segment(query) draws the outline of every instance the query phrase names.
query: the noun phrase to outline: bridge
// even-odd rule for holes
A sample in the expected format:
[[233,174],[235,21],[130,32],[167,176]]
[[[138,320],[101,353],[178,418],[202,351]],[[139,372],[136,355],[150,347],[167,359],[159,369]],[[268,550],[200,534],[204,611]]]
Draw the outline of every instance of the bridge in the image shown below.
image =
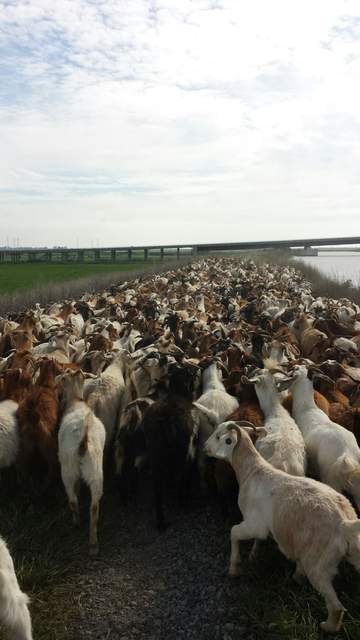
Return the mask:
[[335,238],[316,238],[281,240],[251,241],[239,242],[187,244],[150,245],[105,247],[101,248],[69,248],[65,247],[47,248],[0,248],[0,263],[80,263],[109,263],[134,260],[141,261],[147,261],[152,259],[179,258],[189,255],[195,255],[219,252],[235,252],[245,250],[288,249],[302,249],[302,255],[316,247],[330,247],[354,245],[360,245],[360,237],[339,237]]

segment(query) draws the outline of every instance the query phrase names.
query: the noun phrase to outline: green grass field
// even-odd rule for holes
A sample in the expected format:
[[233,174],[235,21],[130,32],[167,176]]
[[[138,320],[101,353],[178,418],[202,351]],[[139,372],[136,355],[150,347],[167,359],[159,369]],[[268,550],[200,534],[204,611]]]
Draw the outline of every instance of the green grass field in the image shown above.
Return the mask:
[[81,278],[99,274],[140,268],[144,266],[144,262],[131,261],[133,262],[99,264],[94,263],[74,264],[4,264],[0,265],[0,295],[11,293],[20,289],[29,289],[54,283],[59,283],[71,281]]

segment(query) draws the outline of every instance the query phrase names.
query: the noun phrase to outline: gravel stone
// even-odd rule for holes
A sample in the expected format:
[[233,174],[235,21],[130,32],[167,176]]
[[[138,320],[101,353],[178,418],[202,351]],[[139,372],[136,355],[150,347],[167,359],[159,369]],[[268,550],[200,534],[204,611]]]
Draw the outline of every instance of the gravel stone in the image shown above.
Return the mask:
[[[223,521],[215,504],[206,504],[203,499],[195,499],[191,506],[183,510],[166,505],[172,525],[163,534],[154,530],[152,502],[145,484],[135,504],[125,508],[120,505],[117,494],[105,493],[101,506],[99,533],[100,555],[95,562],[87,556],[85,548],[71,577],[72,588],[80,597],[74,599],[76,610],[71,613],[66,627],[71,630],[65,640],[82,640],[90,638],[108,640],[249,640],[251,635],[246,616],[242,615],[237,582],[228,584],[228,579],[224,574],[224,563],[228,561],[230,529]],[[84,530],[88,527],[85,519]]]

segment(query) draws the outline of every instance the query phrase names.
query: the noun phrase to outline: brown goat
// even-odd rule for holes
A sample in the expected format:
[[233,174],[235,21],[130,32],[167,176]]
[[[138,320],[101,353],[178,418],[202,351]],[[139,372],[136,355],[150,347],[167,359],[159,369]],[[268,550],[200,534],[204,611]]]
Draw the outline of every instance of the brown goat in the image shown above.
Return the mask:
[[4,372],[3,383],[1,400],[8,399],[18,403],[22,401],[27,395],[30,392],[32,384],[32,378],[29,373],[20,369],[10,369]]
[[40,459],[47,464],[47,478],[45,484],[46,488],[58,475],[59,467],[57,452],[58,448],[57,435],[57,428],[59,417],[59,409],[58,394],[55,380],[55,376],[58,371],[57,363],[52,360],[43,360],[40,364],[40,371],[38,379],[29,394],[20,404],[17,412],[20,434],[20,449],[17,464],[22,473],[27,470],[30,464]]
[[94,335],[90,337],[88,350],[91,351],[107,351],[111,350],[113,345],[112,341],[101,334],[94,334]]
[[13,353],[10,357],[8,361],[8,368],[15,369],[19,368],[20,369],[29,371],[33,372],[35,361],[33,356],[30,351],[26,350],[20,350]]
[[324,352],[329,345],[330,341],[326,333],[317,329],[312,327],[311,320],[306,314],[302,314],[298,319],[294,321],[293,328],[299,338],[303,356],[311,359],[316,363],[321,362],[324,358]]

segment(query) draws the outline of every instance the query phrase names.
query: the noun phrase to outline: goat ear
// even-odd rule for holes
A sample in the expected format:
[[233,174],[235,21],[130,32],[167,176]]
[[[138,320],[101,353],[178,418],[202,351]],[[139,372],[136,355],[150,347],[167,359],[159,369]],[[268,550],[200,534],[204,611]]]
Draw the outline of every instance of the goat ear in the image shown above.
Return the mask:
[[278,391],[283,391],[288,389],[294,381],[294,378],[290,377],[282,377],[284,378],[275,379],[275,381],[276,387]]
[[261,437],[265,437],[268,433],[267,429],[263,426],[261,427],[255,427],[255,432],[257,436]]
[[256,376],[248,377],[244,375],[242,376],[241,377],[241,383],[244,384],[253,384],[261,380],[260,379],[258,376]]
[[329,377],[321,372],[315,371],[313,371],[312,376],[310,379],[315,382],[318,379],[322,380],[328,383],[330,386],[335,387],[336,385],[336,383]]

